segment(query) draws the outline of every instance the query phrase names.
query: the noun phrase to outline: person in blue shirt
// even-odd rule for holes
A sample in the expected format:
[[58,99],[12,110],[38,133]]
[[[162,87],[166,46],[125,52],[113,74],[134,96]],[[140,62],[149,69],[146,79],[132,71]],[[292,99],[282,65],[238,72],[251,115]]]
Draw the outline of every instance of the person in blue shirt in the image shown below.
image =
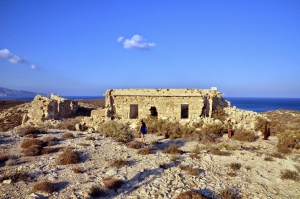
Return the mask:
[[144,144],[146,144],[145,139],[145,135],[147,132],[147,128],[145,122],[142,120],[141,119],[139,130],[140,136],[141,134],[141,139]]

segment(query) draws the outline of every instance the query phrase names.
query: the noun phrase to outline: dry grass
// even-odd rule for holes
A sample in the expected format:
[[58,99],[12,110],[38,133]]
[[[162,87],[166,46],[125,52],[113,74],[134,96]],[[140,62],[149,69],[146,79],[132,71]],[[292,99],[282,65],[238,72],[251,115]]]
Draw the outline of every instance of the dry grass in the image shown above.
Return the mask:
[[278,152],[285,153],[290,153],[291,151],[291,149],[300,149],[300,130],[287,130],[285,131],[276,135],[278,139],[277,148]]
[[283,159],[286,159],[284,155],[278,152],[275,152],[269,155],[272,157]]
[[239,196],[239,193],[230,188],[226,188],[220,192],[219,195],[220,199],[242,199],[242,196]]
[[10,166],[17,165],[18,161],[16,159],[12,158],[9,159],[5,162],[5,166]]
[[182,153],[182,151],[178,148],[181,146],[174,144],[170,144],[169,147],[163,150],[163,153],[175,154]]
[[200,174],[200,173],[199,169],[192,168],[187,166],[181,165],[178,167],[182,170],[186,171],[189,175],[196,176]]
[[11,180],[13,184],[14,183],[15,183],[19,181],[23,181],[25,182],[30,181],[32,180],[30,174],[29,176],[28,172],[22,171],[16,171],[8,174],[6,174],[1,177],[0,176],[0,181],[7,180]]
[[112,161],[110,165],[110,166],[118,168],[118,169],[124,166],[128,165],[128,161],[125,160],[121,158],[119,158],[117,159]]
[[44,147],[45,148],[42,148],[41,153],[42,155],[58,152],[59,150],[59,148]]
[[76,173],[84,173],[85,169],[84,171],[84,168],[80,167],[75,167],[74,169],[73,167],[73,172]]
[[85,140],[94,140],[92,141],[96,140],[96,138],[91,136],[87,137],[86,136]]
[[127,145],[126,143],[127,147],[131,148],[138,149],[142,148],[144,144],[141,142],[137,141],[133,140],[135,141],[128,142]]
[[29,140],[24,140],[21,145],[20,147],[23,148],[27,148],[33,145],[37,145],[42,146],[44,145],[44,141],[43,141],[39,139],[27,139]]
[[213,124],[208,124],[204,125],[201,129],[201,133],[199,135],[199,139],[201,143],[213,142],[217,142],[218,138],[223,136],[224,133],[226,133],[226,129],[224,125],[221,123],[211,123]]
[[274,159],[270,156],[268,156],[263,159],[266,161],[274,161]]
[[0,156],[0,164],[3,164],[10,158],[9,155],[3,154],[1,155]]
[[289,170],[284,170],[286,171],[281,171],[281,179],[287,179],[296,181],[300,180],[300,177],[298,172]]
[[229,165],[231,169],[235,171],[240,169],[242,165],[240,164],[242,163],[232,163]]
[[33,186],[32,191],[31,189],[30,193],[41,192],[45,193],[49,193],[49,194],[54,192],[58,190],[57,189],[54,183],[53,183],[46,181],[41,181],[43,182],[39,182]]
[[222,107],[218,105],[212,112],[212,118],[217,119],[221,120],[219,121],[224,121],[226,116],[225,112]]
[[57,144],[59,140],[57,137],[50,136],[46,136],[48,137],[43,138],[43,140],[47,146],[52,146]]
[[113,189],[115,190],[121,187],[124,183],[124,181],[113,178],[107,178],[105,179],[104,180],[104,184],[103,188],[106,189]]
[[231,155],[230,154],[229,152],[225,151],[221,151],[217,148],[212,148],[214,149],[210,149],[209,152],[210,153],[214,155],[227,156]]
[[294,166],[297,170],[300,174],[300,165],[294,165]]
[[128,124],[124,124],[120,122],[110,120],[104,123],[99,125],[97,129],[98,129],[99,133],[102,133],[104,136],[111,137],[117,140],[118,141],[125,142],[129,142],[133,140],[134,138],[133,132],[129,125]]
[[24,155],[27,156],[36,156],[41,155],[41,151],[43,147],[40,145],[32,145],[23,150]]
[[75,126],[76,124],[81,122],[82,121],[82,117],[80,115],[79,117],[73,118],[69,118],[65,119],[61,122],[56,125],[57,130],[58,129],[67,130],[75,131],[76,130]]
[[176,198],[177,199],[207,199],[207,198],[201,195],[201,194],[194,191],[185,191],[187,192],[183,192],[179,194]]
[[174,162],[178,160],[180,157],[179,155],[173,155],[170,157],[170,161]]
[[152,151],[155,149],[152,147],[145,147],[147,148],[140,149],[138,152],[138,154],[145,155],[152,154]]
[[218,145],[218,149],[220,149],[220,150],[224,148],[229,151],[231,151],[235,149],[234,147],[229,144],[225,143],[221,143],[223,144]]
[[46,134],[47,132],[46,130],[31,126],[22,126],[18,127],[15,129],[17,134],[22,137],[30,134]]
[[83,142],[79,143],[78,144],[78,145],[86,147],[90,145],[91,144],[85,143],[81,143]]
[[88,192],[89,196],[94,197],[92,198],[102,197],[107,195],[105,191],[99,186],[93,185],[89,190]]
[[63,133],[65,134],[61,135],[61,138],[66,139],[73,139],[75,137],[73,133],[67,132],[68,133]]
[[62,152],[64,153],[60,154],[56,161],[57,164],[60,165],[75,164],[80,162],[80,157],[78,152],[72,150],[74,149],[70,148],[67,148]]
[[251,142],[255,141],[255,133],[251,131],[236,129],[238,130],[234,131],[234,136],[232,138],[235,140],[244,141]]

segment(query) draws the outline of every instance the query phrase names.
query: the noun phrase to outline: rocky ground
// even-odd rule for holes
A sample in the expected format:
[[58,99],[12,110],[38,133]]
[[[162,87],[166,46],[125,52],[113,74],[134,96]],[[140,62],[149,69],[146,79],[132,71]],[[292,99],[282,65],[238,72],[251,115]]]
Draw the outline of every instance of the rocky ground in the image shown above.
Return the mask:
[[[0,176],[19,171],[28,171],[32,179],[14,182],[9,180],[3,180],[0,185],[0,198],[89,198],[88,193],[92,186],[103,186],[107,178],[114,178],[125,183],[117,190],[106,190],[106,196],[100,198],[175,198],[182,192],[189,190],[198,191],[208,198],[216,197],[221,191],[227,188],[231,188],[243,198],[300,198],[300,185],[299,181],[281,179],[281,172],[287,170],[297,171],[295,167],[300,164],[300,154],[285,155],[283,158],[271,157],[275,151],[276,137],[271,137],[267,140],[258,139],[250,144],[229,139],[225,135],[221,140],[224,146],[221,150],[229,152],[229,156],[214,155],[207,150],[208,146],[200,145],[196,142],[187,142],[183,140],[170,140],[154,135],[147,135],[146,140],[148,145],[144,147],[153,147],[153,154],[145,155],[138,154],[138,149],[130,148],[109,138],[104,138],[101,134],[84,132],[72,132],[75,137],[71,139],[62,139],[61,136],[67,131],[57,130],[49,130],[48,134],[42,134],[37,137],[41,139],[50,136],[59,137],[59,141],[54,147],[60,148],[59,152],[38,156],[23,156],[20,146],[25,138],[18,135],[14,130],[1,133],[1,154],[7,154],[15,157],[16,164],[9,166],[0,165]],[[79,164],[57,165],[56,160],[65,147],[71,147],[80,153],[81,160]],[[35,183],[45,180],[56,183],[58,190],[50,194],[39,192],[29,193]],[[174,162],[174,155],[163,153],[163,149],[167,148],[172,143],[176,143],[184,153],[178,155],[178,159]],[[119,168],[111,166],[112,161],[118,159],[127,160],[127,165]],[[186,171],[182,170],[182,166],[188,166],[198,170],[198,174],[190,174]],[[201,148],[200,153],[194,157],[190,156],[197,145]],[[80,169],[83,173],[75,173],[74,169]],[[87,137],[94,137],[96,140],[88,140]],[[228,150],[228,145],[234,148]]]
[[[262,136],[258,136],[256,142],[243,142],[231,139],[225,135],[216,143],[201,144],[197,142],[188,142],[180,139],[170,140],[163,137],[147,134],[146,139],[147,145],[140,149],[134,149],[105,137],[98,133],[50,129],[44,134],[38,134],[37,139],[45,139],[49,137],[55,137],[58,141],[48,147],[58,149],[52,153],[36,156],[25,156],[21,144],[29,137],[20,137],[16,130],[0,130],[0,198],[6,199],[11,198],[92,198],[90,194],[93,187],[100,187],[105,195],[97,198],[176,198],[179,194],[189,190],[193,190],[208,198],[220,198],[220,192],[230,189],[242,198],[253,198],[257,199],[274,198],[300,198],[300,184],[299,180],[282,179],[283,173],[288,170],[300,174],[300,154],[298,149],[287,155],[279,154],[276,149],[277,137],[272,135],[268,140],[263,140]],[[60,165],[56,161],[67,147],[71,147],[80,154],[80,162],[76,164]],[[45,180],[55,184],[56,192],[48,193],[33,190],[34,185]],[[0,112],[0,118],[6,121],[14,111],[19,110],[26,111],[28,103],[16,106],[8,107]],[[183,153],[173,154],[163,153],[164,149],[168,148],[172,144],[177,144]],[[112,179],[121,181],[119,188],[108,189],[107,183]],[[141,155],[138,151],[152,147],[152,154]],[[116,160],[123,160],[124,166],[111,164]],[[75,138],[63,138],[64,133],[72,133]],[[28,173],[30,178],[26,178],[15,174]],[[91,102],[89,108],[102,106]],[[222,151],[214,152],[213,148],[218,148]],[[11,157],[7,160],[3,159],[4,156]],[[194,153],[198,145],[198,153]],[[139,142],[138,136],[135,140]]]

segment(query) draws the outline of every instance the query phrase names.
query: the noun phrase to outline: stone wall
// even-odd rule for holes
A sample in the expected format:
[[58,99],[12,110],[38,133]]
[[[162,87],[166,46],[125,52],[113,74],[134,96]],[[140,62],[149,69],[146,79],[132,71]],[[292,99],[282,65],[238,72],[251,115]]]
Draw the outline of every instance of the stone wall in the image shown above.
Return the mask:
[[[107,117],[112,118],[113,117],[125,121],[134,122],[137,120],[148,117],[151,113],[150,109],[154,107],[156,108],[158,118],[172,120],[176,120],[184,122],[190,122],[199,120],[203,104],[205,102],[207,106],[207,113],[210,117],[213,109],[218,105],[224,107],[228,106],[228,102],[222,98],[222,94],[214,87],[211,89],[124,89],[108,90],[105,94],[106,99]],[[187,118],[184,118],[182,105],[188,107],[188,113]],[[134,113],[137,107],[137,117],[133,117]]]
[[34,125],[47,120],[59,120],[63,118],[67,118],[72,117],[74,116],[78,109],[78,103],[77,101],[73,101],[65,98],[60,97],[52,93],[50,98],[41,95],[37,95],[31,103],[31,106],[27,114],[24,114],[22,123],[23,125],[30,124]]

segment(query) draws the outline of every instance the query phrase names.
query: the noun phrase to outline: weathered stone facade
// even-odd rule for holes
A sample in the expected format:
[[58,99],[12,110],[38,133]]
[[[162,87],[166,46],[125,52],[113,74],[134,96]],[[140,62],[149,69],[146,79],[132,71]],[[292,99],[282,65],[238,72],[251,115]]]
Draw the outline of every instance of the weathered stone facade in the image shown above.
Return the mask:
[[50,98],[41,95],[37,95],[31,103],[31,107],[28,111],[28,113],[23,116],[23,120],[22,123],[23,125],[30,124],[35,125],[33,124],[38,124],[47,120],[59,120],[63,118],[68,118],[74,116],[78,109],[78,103],[77,101],[73,101],[65,98],[60,97],[54,94],[51,94]]
[[205,103],[207,107],[207,115],[211,116],[213,110],[218,105],[223,107],[230,106],[229,102],[223,99],[221,94],[214,86],[210,89],[115,89],[107,90],[105,94],[106,99],[107,117],[110,118],[114,117],[123,120],[132,121],[147,117],[150,115],[156,116],[162,119],[174,120],[188,122],[200,120],[199,114],[200,116],[203,104]]

